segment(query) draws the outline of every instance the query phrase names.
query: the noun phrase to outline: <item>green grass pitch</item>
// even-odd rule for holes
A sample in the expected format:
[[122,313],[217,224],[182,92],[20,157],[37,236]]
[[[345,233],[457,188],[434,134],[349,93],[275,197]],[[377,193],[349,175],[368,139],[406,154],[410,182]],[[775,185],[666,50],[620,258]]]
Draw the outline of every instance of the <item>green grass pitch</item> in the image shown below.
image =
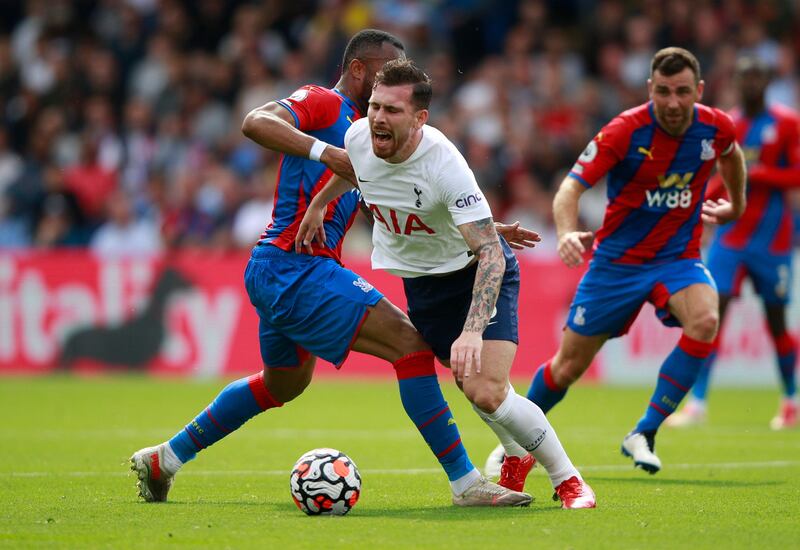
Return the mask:
[[[138,448],[167,439],[210,401],[224,383],[156,380],[136,377],[106,378],[8,378],[0,381],[0,546],[18,548],[148,548],[171,547],[247,548],[791,548],[800,546],[800,431],[772,433],[767,425],[777,406],[777,391],[717,390],[712,393],[710,424],[688,431],[662,429],[656,446],[665,468],[654,477],[636,469],[618,453],[621,439],[640,415],[651,389],[614,389],[592,386],[576,386],[550,417],[570,455],[598,494],[597,510],[563,511],[550,498],[553,490],[540,467],[533,471],[526,487],[537,499],[529,509],[461,509],[451,506],[447,480],[402,411],[393,381],[316,380],[303,396],[283,408],[265,413],[202,454],[179,474],[167,504],[138,503],[126,458]],[[364,494],[354,510],[346,517],[306,517],[292,504],[287,479],[294,460],[309,449],[327,445],[347,452],[361,469]],[[493,435],[477,418],[452,383],[444,388],[473,461],[479,468],[494,445]]]

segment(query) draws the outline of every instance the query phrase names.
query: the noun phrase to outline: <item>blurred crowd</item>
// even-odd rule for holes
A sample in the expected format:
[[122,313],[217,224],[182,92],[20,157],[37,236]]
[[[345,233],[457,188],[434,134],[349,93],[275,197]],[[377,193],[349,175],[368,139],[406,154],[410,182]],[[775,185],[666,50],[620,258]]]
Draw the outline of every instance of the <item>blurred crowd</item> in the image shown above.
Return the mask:
[[[705,103],[728,109],[738,100],[730,77],[737,56],[756,53],[775,69],[767,100],[798,107],[797,55],[800,50],[800,2],[788,0],[504,0],[259,0],[4,0],[0,22],[0,248],[88,247],[106,255],[147,254],[187,246],[224,251],[252,246],[270,219],[278,156],[243,138],[239,127],[246,113],[269,100],[286,97],[306,82],[332,86],[337,80],[344,46],[352,33],[369,26],[391,31],[404,40],[409,54],[427,70],[435,86],[430,122],[445,132],[464,153],[499,220],[518,220],[544,234],[543,254],[554,251],[550,206],[554,189],[595,132],[619,111],[645,101],[650,57],[661,47],[678,44],[695,52],[701,63],[706,83]],[[605,202],[604,192],[586,193],[583,215],[589,228],[599,226]],[[364,223],[356,225],[349,247],[361,250],[369,246]]]

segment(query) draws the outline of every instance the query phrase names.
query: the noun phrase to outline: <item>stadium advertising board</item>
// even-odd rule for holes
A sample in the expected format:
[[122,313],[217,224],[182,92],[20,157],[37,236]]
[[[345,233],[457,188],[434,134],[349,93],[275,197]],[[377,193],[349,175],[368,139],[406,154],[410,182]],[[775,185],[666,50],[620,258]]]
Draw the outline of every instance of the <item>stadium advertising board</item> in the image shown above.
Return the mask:
[[[63,252],[0,254],[0,374],[113,371],[201,377],[232,376],[256,371],[260,364],[257,340],[257,317],[243,288],[242,277],[248,255],[239,253],[217,255],[183,250],[165,258],[116,261],[98,259],[85,252]],[[528,379],[535,369],[555,352],[567,307],[582,272],[568,269],[555,260],[537,261],[534,254],[521,256],[522,286],[520,301],[520,345],[513,376]],[[615,383],[651,383],[661,361],[674,345],[680,331],[662,328],[648,306],[643,310],[628,337],[609,341],[587,377]],[[774,378],[770,342],[758,316],[759,305],[750,294],[734,305],[729,317],[716,376],[720,383],[772,385]],[[401,308],[405,305],[400,279],[370,269],[367,258],[350,258],[345,263],[372,283]],[[362,354],[351,353],[340,375],[394,376],[388,364]],[[320,376],[336,372],[326,363],[317,371]],[[790,318],[794,327],[799,314],[792,308]]]

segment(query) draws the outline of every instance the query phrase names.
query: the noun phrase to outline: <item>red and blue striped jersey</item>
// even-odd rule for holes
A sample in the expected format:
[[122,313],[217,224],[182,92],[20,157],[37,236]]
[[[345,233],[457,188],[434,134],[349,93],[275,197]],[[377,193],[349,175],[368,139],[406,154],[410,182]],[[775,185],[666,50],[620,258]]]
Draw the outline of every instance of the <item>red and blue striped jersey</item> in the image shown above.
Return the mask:
[[[309,203],[333,176],[333,172],[322,163],[302,157],[281,155],[274,198],[273,219],[259,240],[260,245],[267,243],[287,251],[293,251],[296,233]],[[322,141],[343,148],[345,132],[361,115],[355,103],[337,90],[309,85],[300,88],[288,98],[276,101],[291,113],[298,129]],[[341,263],[341,249],[343,237],[351,225],[359,206],[360,194],[355,188],[329,204],[324,222],[326,240],[325,247],[312,243],[313,255],[330,257]]]
[[698,259],[701,233],[700,213],[707,181],[717,158],[732,152],[735,137],[733,121],[722,111],[699,104],[695,105],[692,123],[682,136],[673,137],[661,128],[655,118],[653,104],[649,102],[618,115],[594,137],[568,174],[589,188],[607,174],[607,192],[608,202],[603,223],[595,236],[594,257],[601,260],[627,264],[639,264],[685,258]]
[[738,110],[733,113],[737,139],[744,152],[748,165],[748,176],[747,207],[741,218],[734,222],[719,228],[715,237],[726,247],[739,250],[748,248],[782,255],[790,253],[793,227],[791,206],[786,201],[785,188],[800,185],[800,114],[786,107],[772,106],[750,119]]

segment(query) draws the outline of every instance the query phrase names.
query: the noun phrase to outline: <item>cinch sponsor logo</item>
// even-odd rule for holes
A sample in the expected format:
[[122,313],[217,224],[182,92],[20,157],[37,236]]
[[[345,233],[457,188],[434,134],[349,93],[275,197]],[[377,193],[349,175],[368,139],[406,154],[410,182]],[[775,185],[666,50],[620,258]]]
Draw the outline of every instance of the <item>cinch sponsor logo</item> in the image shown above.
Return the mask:
[[465,208],[472,205],[482,201],[484,197],[479,193],[475,193],[463,198],[459,198],[456,202],[456,207],[461,208]]

